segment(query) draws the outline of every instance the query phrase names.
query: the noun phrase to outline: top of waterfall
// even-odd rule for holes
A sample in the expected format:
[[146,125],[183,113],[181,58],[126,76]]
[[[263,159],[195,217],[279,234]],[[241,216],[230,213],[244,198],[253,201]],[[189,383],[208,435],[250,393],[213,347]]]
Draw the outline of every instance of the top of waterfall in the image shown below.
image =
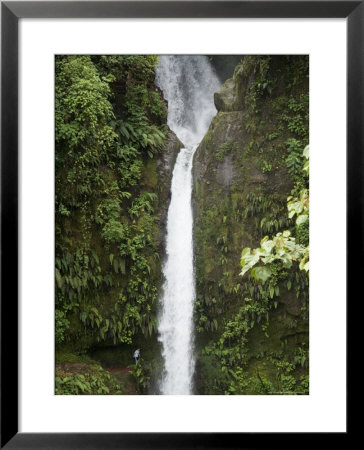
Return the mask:
[[168,102],[168,125],[176,134],[186,147],[190,147],[199,144],[207,130],[213,117],[217,111],[214,104],[214,93],[219,90],[221,83],[207,57],[202,55],[163,55],[159,57],[159,64],[156,71],[156,83],[162,90],[165,98]]

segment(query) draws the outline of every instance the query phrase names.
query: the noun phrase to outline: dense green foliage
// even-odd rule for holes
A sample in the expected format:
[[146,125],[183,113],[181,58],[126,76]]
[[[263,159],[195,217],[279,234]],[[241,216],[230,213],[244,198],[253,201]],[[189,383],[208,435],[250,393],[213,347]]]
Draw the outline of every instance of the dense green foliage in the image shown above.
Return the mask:
[[[251,270],[251,276],[256,280],[260,280],[263,284],[274,275],[277,261],[281,265],[282,269],[291,269],[294,263],[299,263],[299,269],[309,272],[309,250],[308,241],[306,246],[302,245],[296,241],[303,240],[301,230],[308,225],[309,217],[309,197],[308,188],[304,187],[300,192],[299,199],[289,195],[287,200],[288,216],[291,220],[296,215],[295,225],[291,229],[296,236],[292,238],[290,229],[278,233],[270,240],[267,235],[260,243],[260,247],[253,250],[249,248],[244,248],[241,257],[242,275]],[[301,169],[308,175],[309,167],[309,148],[307,145],[303,153],[307,160]],[[301,183],[303,176],[297,176],[296,184],[293,193]],[[271,297],[273,297],[273,288],[270,287]],[[291,285],[289,280],[287,286],[289,290]]]
[[[196,378],[198,392],[204,394],[308,394],[308,277],[306,271],[299,268],[300,260],[305,266],[308,250],[308,173],[302,170],[307,155],[302,153],[308,143],[308,57],[282,56],[246,56],[234,71],[235,94],[230,96],[232,104],[222,104],[223,109],[214,119],[197,153],[194,168],[195,173],[199,173],[194,185],[195,211],[195,239],[197,295],[195,318],[198,333],[196,342],[199,355]],[[244,248],[242,263],[242,278],[239,269],[242,248]],[[264,236],[276,234],[272,239]]]
[[[232,103],[217,114],[196,153],[194,161],[194,231],[196,282],[195,322],[197,359],[195,381],[197,394],[308,394],[308,252],[309,246],[308,125],[308,58],[304,56],[245,56],[234,71]],[[167,145],[167,106],[154,83],[157,56],[56,56],[56,147],[55,158],[56,180],[56,246],[55,253],[56,299],[55,322],[56,357],[56,394],[146,394],[161,370],[161,358],[156,336],[157,320],[156,301],[160,291],[165,214],[168,203],[169,180],[162,180],[158,163]],[[132,366],[132,351],[136,346],[142,348],[143,359]],[[214,56],[212,60],[215,65],[225,60]],[[117,377],[109,369],[119,366]]]
[[[159,201],[155,157],[163,147],[167,131],[166,122],[166,105],[154,82],[157,56],[58,56],[56,61],[56,270],[56,344],[59,349],[69,348],[75,352],[83,352],[98,342],[131,344],[136,335],[150,336],[156,332],[156,303],[160,282],[160,229],[158,213]],[[63,381],[58,389],[75,390],[74,381]],[[89,380],[90,386],[85,388],[85,392],[103,389]]]
[[121,394],[122,392],[121,388],[110,374],[103,370],[101,366],[95,364],[90,366],[81,367],[80,373],[76,373],[68,372],[63,369],[58,369],[55,380],[55,395],[110,395]]

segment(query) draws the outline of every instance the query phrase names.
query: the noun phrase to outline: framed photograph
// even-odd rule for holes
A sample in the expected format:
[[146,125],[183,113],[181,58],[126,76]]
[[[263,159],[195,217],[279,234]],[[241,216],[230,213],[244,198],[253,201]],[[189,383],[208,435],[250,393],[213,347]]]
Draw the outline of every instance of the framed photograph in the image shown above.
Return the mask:
[[239,448],[261,446],[278,436],[284,447],[295,432],[305,443],[313,433],[335,433],[339,439],[347,437],[347,301],[359,289],[360,265],[353,256],[362,248],[363,186],[362,176],[363,2],[319,1],[207,1],[1,2],[1,446],[5,448]]

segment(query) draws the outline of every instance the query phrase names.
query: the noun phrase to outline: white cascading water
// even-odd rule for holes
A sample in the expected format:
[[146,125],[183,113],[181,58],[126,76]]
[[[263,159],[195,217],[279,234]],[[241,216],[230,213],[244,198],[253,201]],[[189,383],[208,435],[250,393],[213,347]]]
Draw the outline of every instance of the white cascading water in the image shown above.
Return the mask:
[[206,56],[179,56],[159,56],[160,63],[156,72],[156,83],[162,90],[165,98],[168,102],[168,124],[185,146],[178,155],[173,172],[171,187],[171,200],[168,212],[166,252],[167,256],[163,269],[165,279],[163,287],[162,302],[162,309],[159,322],[159,339],[162,343],[164,363],[164,371],[160,388],[161,394],[192,394],[192,378],[194,370],[193,343],[193,308],[195,297],[195,284],[193,264],[193,222],[191,202],[192,184],[192,167],[193,155],[209,126],[212,118],[217,113],[212,96],[220,87],[220,82]]

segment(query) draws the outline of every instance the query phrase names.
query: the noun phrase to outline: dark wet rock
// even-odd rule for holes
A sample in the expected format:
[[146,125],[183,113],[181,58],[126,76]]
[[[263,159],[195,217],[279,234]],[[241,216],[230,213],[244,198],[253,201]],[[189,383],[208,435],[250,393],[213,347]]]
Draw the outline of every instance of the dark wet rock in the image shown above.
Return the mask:
[[231,78],[226,81],[221,88],[220,91],[214,94],[214,102],[216,107],[218,111],[223,111],[225,112],[237,110],[238,106],[236,103],[237,98],[236,95],[236,86],[234,80]]

